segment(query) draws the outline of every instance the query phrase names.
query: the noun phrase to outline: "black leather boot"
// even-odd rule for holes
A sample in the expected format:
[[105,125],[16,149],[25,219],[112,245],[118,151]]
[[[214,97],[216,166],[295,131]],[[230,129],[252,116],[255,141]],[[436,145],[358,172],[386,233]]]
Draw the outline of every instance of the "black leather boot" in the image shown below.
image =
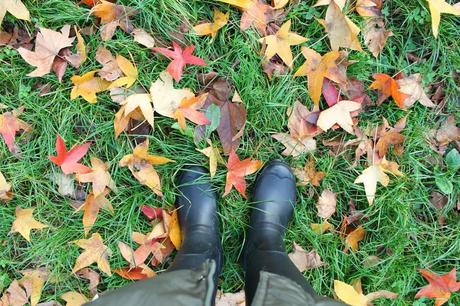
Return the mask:
[[251,305],[259,280],[260,271],[265,271],[283,276],[297,283],[306,291],[314,296],[314,291],[289,258],[285,250],[284,239],[285,232],[293,213],[296,200],[296,183],[294,175],[287,164],[277,159],[266,164],[257,177],[253,194],[253,203],[247,240],[245,244],[243,256],[243,267],[245,271],[245,288],[247,305]]
[[197,269],[207,260],[213,260],[216,265],[216,271],[214,277],[216,288],[217,286],[217,279],[221,271],[223,260],[221,246],[217,213],[217,206],[216,195],[212,188],[208,174],[208,170],[199,166],[190,166],[181,170],[177,182],[179,192],[175,204],[178,209],[178,215],[183,241],[180,249],[168,270]]

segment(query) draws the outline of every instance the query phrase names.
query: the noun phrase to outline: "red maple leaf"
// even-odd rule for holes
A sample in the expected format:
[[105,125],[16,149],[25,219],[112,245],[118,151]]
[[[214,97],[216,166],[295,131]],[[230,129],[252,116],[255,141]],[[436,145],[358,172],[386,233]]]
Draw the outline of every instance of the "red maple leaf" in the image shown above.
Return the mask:
[[166,48],[153,48],[154,51],[162,54],[173,60],[168,66],[167,71],[178,83],[181,78],[184,68],[187,64],[191,65],[206,66],[206,64],[204,60],[198,57],[192,55],[192,54],[196,46],[187,46],[184,50],[175,42],[173,42],[173,50]]
[[234,186],[238,192],[243,195],[244,198],[247,198],[246,193],[246,182],[244,177],[254,173],[262,166],[262,162],[259,160],[253,160],[250,158],[245,159],[241,161],[233,149],[229,156],[227,166],[228,171],[227,173],[225,191],[224,196],[228,194]]
[[88,150],[91,143],[87,143],[80,145],[74,146],[71,150],[67,151],[65,143],[61,136],[57,133],[55,146],[56,148],[57,156],[50,156],[49,158],[52,162],[61,167],[64,174],[79,173],[86,173],[91,172],[91,168],[77,162],[84,157]]
[[439,306],[447,302],[453,292],[460,290],[460,282],[456,282],[456,269],[454,268],[449,272],[443,275],[438,275],[425,269],[418,270],[422,275],[429,283],[429,284],[418,291],[415,298],[425,297],[430,298],[436,298],[435,302],[435,306]]

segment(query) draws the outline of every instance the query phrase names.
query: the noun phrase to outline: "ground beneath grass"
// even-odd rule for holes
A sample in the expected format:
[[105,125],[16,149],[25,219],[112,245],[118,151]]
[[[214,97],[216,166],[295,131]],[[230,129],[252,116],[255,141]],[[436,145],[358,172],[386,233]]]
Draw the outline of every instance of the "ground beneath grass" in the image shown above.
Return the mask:
[[[287,234],[286,243],[289,249],[294,241],[307,249],[317,249],[326,266],[305,272],[305,276],[319,293],[331,296],[334,278],[348,282],[361,277],[365,293],[384,289],[399,293],[398,299],[377,301],[376,305],[425,305],[423,301],[413,302],[415,293],[426,283],[416,269],[427,268],[443,274],[460,265],[460,217],[453,209],[458,197],[459,177],[454,177],[454,191],[448,198],[448,203],[442,212],[436,212],[429,200],[431,192],[437,190],[435,178],[443,174],[442,158],[428,146],[428,132],[450,113],[458,116],[458,74],[460,70],[459,19],[443,16],[438,40],[433,39],[426,0],[404,1],[385,1],[383,12],[387,28],[394,32],[380,57],[376,59],[369,53],[351,52],[349,58],[358,62],[350,66],[348,74],[370,84],[373,73],[380,72],[392,75],[403,70],[407,74],[422,73],[424,84],[442,84],[447,102],[443,110],[436,111],[417,105],[405,112],[389,101],[360,115],[360,126],[378,126],[384,116],[392,124],[407,115],[405,151],[400,157],[390,153],[389,158],[399,163],[405,176],[393,179],[387,188],[379,187],[374,205],[369,207],[362,185],[352,184],[364,168],[364,163],[352,170],[353,154],[351,150],[335,157],[328,154],[329,149],[320,142],[339,133],[332,131],[318,137],[318,150],[313,154],[318,169],[327,173],[319,188],[301,186],[294,219]],[[56,300],[62,293],[73,290],[88,293],[87,283],[75,277],[71,271],[79,252],[78,247],[70,242],[83,237],[81,214],[71,207],[69,199],[60,195],[53,177],[60,170],[50,164],[48,156],[54,153],[55,134],[59,132],[68,143],[92,142],[90,153],[110,163],[112,175],[120,190],[109,198],[116,211],[112,214],[102,211],[93,229],[102,235],[106,243],[114,252],[109,262],[113,268],[126,266],[117,248],[117,241],[131,241],[131,231],[146,232],[149,226],[138,208],[145,203],[160,207],[172,207],[175,196],[174,178],[184,164],[208,165],[205,156],[195,150],[193,139],[170,127],[175,121],[162,117],[155,118],[155,131],[149,135],[150,152],[171,158],[177,162],[158,167],[162,180],[165,197],[161,199],[136,181],[127,169],[118,167],[120,158],[134,149],[126,135],[114,140],[113,119],[118,107],[106,93],[99,95],[97,104],[92,105],[81,99],[70,101],[71,76],[99,68],[93,56],[100,45],[134,60],[139,70],[139,82],[147,89],[169,62],[135,43],[128,34],[118,31],[113,39],[105,43],[96,35],[84,37],[90,45],[89,60],[78,72],[68,69],[63,83],[59,83],[53,74],[37,79],[26,77],[33,68],[25,63],[16,51],[8,48],[0,48],[0,102],[12,108],[23,106],[27,109],[21,118],[33,125],[33,131],[19,138],[23,158],[17,158],[9,153],[4,143],[0,141],[0,170],[13,185],[15,195],[12,201],[0,205],[0,292],[13,280],[21,277],[20,271],[29,268],[46,267],[58,281],[46,283],[41,301]],[[139,14],[133,19],[136,26],[147,30],[165,42],[175,39],[174,34],[183,23],[193,25],[204,19],[211,20],[214,7],[231,12],[230,23],[221,30],[215,41],[185,33],[186,42],[197,46],[196,54],[206,60],[208,67],[189,67],[179,86],[199,89],[196,73],[215,71],[233,82],[247,108],[248,120],[238,153],[242,158],[252,156],[263,161],[277,158],[284,159],[293,167],[302,167],[309,156],[294,159],[281,156],[282,145],[271,138],[271,133],[287,131],[286,110],[298,99],[311,108],[312,103],[306,89],[306,78],[293,79],[291,74],[268,80],[261,67],[259,35],[252,30],[241,32],[239,28],[240,13],[233,8],[210,1],[160,0],[124,0],[118,2],[139,9]],[[242,270],[238,262],[248,221],[248,202],[235,192],[219,201],[219,211],[225,256],[224,271],[220,278],[220,287],[225,291],[239,291],[243,286]],[[363,222],[367,234],[358,252],[345,254],[340,236],[332,233],[317,235],[310,228],[311,223],[320,222],[315,206],[319,194],[326,188],[338,193],[337,212],[329,221],[337,228],[347,210],[350,199],[367,215]],[[59,30],[64,24],[76,24],[80,27],[92,24],[95,18],[88,16],[89,10],[70,0],[24,1],[32,16],[32,23],[24,23],[7,16],[6,22],[13,22],[33,30],[35,25]],[[310,39],[307,45],[322,53],[330,50],[323,30],[313,17],[323,17],[325,9],[310,7],[315,1],[300,1],[286,16],[294,22],[292,30]],[[9,234],[16,207],[35,207],[35,218],[51,227],[32,233],[32,242],[28,243],[17,234]],[[102,278],[100,291],[119,287],[129,282],[116,276]],[[223,194],[226,170],[220,167],[213,181],[219,194]],[[53,90],[41,98],[34,86],[38,82],[51,84]],[[370,256],[380,256],[380,264],[369,267],[362,263]],[[450,301],[450,305],[460,305],[460,296],[457,292]],[[350,14],[359,26],[363,21],[356,14]],[[438,223],[439,213],[446,217],[443,226]],[[412,62],[409,53],[419,57],[420,61]],[[299,66],[304,60],[296,59],[295,66]],[[168,267],[168,260],[158,271]],[[294,48],[295,54],[299,54],[301,48]]]

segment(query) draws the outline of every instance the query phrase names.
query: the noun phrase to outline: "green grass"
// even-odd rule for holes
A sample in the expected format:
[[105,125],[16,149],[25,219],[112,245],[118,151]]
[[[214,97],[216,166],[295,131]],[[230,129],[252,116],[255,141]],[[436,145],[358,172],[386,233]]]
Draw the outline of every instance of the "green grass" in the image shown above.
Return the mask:
[[[368,206],[362,185],[354,185],[353,181],[365,167],[364,159],[357,168],[349,170],[354,155],[351,150],[336,157],[329,156],[321,140],[344,134],[341,130],[317,136],[319,147],[313,155],[317,162],[317,168],[328,173],[319,188],[301,187],[295,215],[286,238],[288,248],[294,240],[306,249],[316,249],[327,266],[306,272],[305,276],[319,293],[331,296],[334,278],[348,282],[361,277],[365,293],[385,289],[399,293],[397,301],[379,300],[376,305],[426,305],[422,302],[414,302],[414,294],[426,283],[416,270],[424,267],[442,274],[460,265],[460,217],[453,209],[459,195],[457,178],[445,213],[446,223],[441,227],[437,221],[437,213],[429,202],[429,194],[436,189],[435,177],[444,171],[442,159],[428,146],[427,135],[447,113],[458,113],[460,58],[460,20],[443,14],[438,40],[432,37],[430,19],[425,0],[385,1],[384,12],[387,27],[394,33],[380,57],[376,59],[369,53],[351,52],[349,58],[359,62],[349,67],[349,74],[370,84],[373,73],[380,72],[392,75],[400,71],[423,74],[424,85],[442,81],[448,102],[442,114],[417,105],[407,111],[399,110],[391,100],[360,115],[360,126],[377,126],[385,116],[392,125],[401,117],[408,115],[408,124],[403,133],[407,138],[403,156],[389,155],[389,159],[399,162],[405,175],[399,178],[394,177],[387,188],[379,186],[374,206]],[[88,284],[70,273],[80,250],[71,241],[84,237],[80,213],[74,212],[69,199],[60,195],[52,176],[61,170],[51,164],[47,156],[54,154],[55,134],[59,132],[69,145],[92,141],[90,154],[109,162],[112,175],[120,191],[109,196],[115,213],[101,212],[93,230],[99,232],[115,254],[110,259],[112,268],[125,266],[116,246],[119,240],[129,243],[132,230],[147,231],[148,225],[138,208],[145,203],[161,207],[172,207],[175,195],[174,176],[184,164],[195,163],[206,165],[207,159],[196,150],[192,139],[171,128],[174,120],[156,116],[155,131],[149,135],[151,153],[170,157],[177,162],[158,167],[165,196],[162,200],[134,179],[127,168],[119,168],[118,161],[133,150],[127,135],[114,140],[113,117],[118,107],[106,93],[100,94],[97,104],[92,105],[81,99],[70,101],[71,76],[99,68],[94,59],[95,50],[101,45],[116,53],[132,57],[139,68],[139,84],[147,89],[169,62],[135,43],[127,34],[118,29],[112,41],[102,42],[97,35],[84,37],[89,46],[89,60],[78,70],[68,69],[61,85],[52,73],[40,79],[25,76],[34,69],[23,61],[16,51],[0,47],[0,102],[14,108],[24,105],[26,109],[22,119],[33,125],[33,131],[17,138],[22,152],[21,159],[11,155],[0,140],[0,170],[13,185],[15,199],[0,206],[0,292],[13,280],[20,278],[20,271],[29,268],[46,267],[59,282],[47,282],[41,301],[55,300],[63,293],[72,290],[88,293]],[[233,81],[248,110],[248,121],[238,154],[242,157],[250,157],[258,146],[255,157],[264,161],[282,157],[293,166],[303,166],[309,156],[303,156],[296,160],[280,156],[282,145],[271,139],[271,133],[287,130],[286,109],[297,100],[313,105],[306,90],[306,79],[286,75],[269,81],[262,71],[258,34],[251,30],[242,33],[239,28],[240,13],[226,5],[217,4],[213,1],[160,0],[151,1],[125,0],[118,2],[138,8],[139,13],[134,19],[134,24],[151,32],[161,41],[169,42],[182,22],[192,25],[203,19],[211,19],[213,7],[231,12],[230,23],[222,29],[214,42],[185,33],[186,42],[197,46],[196,54],[206,60],[208,67],[188,67],[179,86],[199,90],[196,73],[214,71]],[[238,263],[248,219],[248,202],[234,191],[219,201],[222,238],[226,256],[220,286],[225,291],[237,291],[243,287],[242,270]],[[368,233],[357,253],[344,253],[342,240],[335,234],[317,235],[310,230],[311,222],[318,222],[315,205],[318,196],[325,187],[338,193],[337,212],[330,221],[338,227],[351,199],[367,216],[363,224]],[[32,31],[38,26],[60,29],[64,24],[91,25],[96,20],[88,15],[89,9],[76,5],[74,0],[25,0],[33,19],[31,23],[22,22],[7,16],[5,20],[25,27]],[[324,32],[314,18],[324,16],[325,8],[312,8],[313,0],[302,1],[289,12],[288,17],[293,20],[293,30],[309,38],[307,44],[322,53],[330,50]],[[16,207],[35,207],[35,218],[51,227],[32,233],[32,242],[28,243],[17,234],[9,234]],[[113,289],[128,282],[117,276],[108,277],[104,275],[99,290]],[[223,193],[226,172],[222,166],[213,181],[219,194]],[[41,98],[33,87],[38,82],[52,84],[52,92]],[[383,260],[374,267],[365,267],[363,261],[370,255],[378,255]],[[423,58],[419,63],[410,63],[407,57],[408,52]],[[460,294],[455,293],[449,305],[460,305]],[[352,19],[362,26],[364,20],[352,12]],[[297,68],[304,60],[299,57],[294,63]],[[156,270],[162,271],[169,265],[170,260]],[[213,143],[218,144],[217,136],[213,135]],[[301,48],[293,47],[296,55]]]

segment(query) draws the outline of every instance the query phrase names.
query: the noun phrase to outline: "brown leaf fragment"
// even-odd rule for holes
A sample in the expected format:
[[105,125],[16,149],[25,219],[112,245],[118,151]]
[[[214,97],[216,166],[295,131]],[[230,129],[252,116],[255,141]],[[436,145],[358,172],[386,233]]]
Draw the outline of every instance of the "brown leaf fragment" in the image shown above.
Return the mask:
[[76,275],[81,278],[83,278],[89,280],[89,286],[88,288],[92,296],[95,296],[97,293],[97,286],[99,285],[100,281],[100,274],[93,270],[94,269],[87,268],[83,268],[76,272]]
[[324,265],[318,253],[314,250],[308,252],[304,250],[301,246],[294,242],[294,251],[288,255],[291,260],[301,273],[302,272],[314,268],[320,267]]
[[121,77],[123,74],[117,63],[115,58],[110,51],[103,47],[99,47],[96,52],[95,58],[97,62],[104,66],[98,70],[98,75],[103,79],[109,81],[113,81]]
[[365,38],[365,43],[371,53],[376,57],[381,53],[387,41],[388,37],[393,36],[393,33],[390,31],[385,29],[383,16],[376,18],[372,18],[367,20],[363,30],[364,40]]
[[382,15],[381,10],[383,2],[383,0],[357,0],[356,3],[355,9],[357,13],[361,16],[366,17],[378,17]]
[[234,293],[224,293],[223,291],[219,290],[218,291],[216,297],[216,306],[246,306],[245,299],[245,294],[244,290]]
[[229,154],[232,150],[235,151],[238,147],[240,143],[240,139],[243,133],[246,122],[246,109],[244,105],[236,93],[232,101],[227,100],[227,101],[218,104],[220,110],[221,116],[217,131],[223,147],[224,154]]
[[293,171],[298,180],[298,185],[302,186],[306,186],[309,183],[313,185],[314,186],[319,186],[320,182],[324,177],[325,173],[321,171],[316,171],[315,166],[315,160],[310,156],[307,162],[304,167],[305,168],[294,168]]
[[360,226],[354,230],[350,233],[347,236],[345,240],[346,245],[345,248],[345,253],[350,247],[353,251],[357,251],[359,248],[359,242],[364,239],[365,234],[366,232],[362,225]]
[[285,150],[282,153],[283,155],[296,157],[309,152],[316,150],[316,140],[311,137],[307,137],[300,139],[294,137],[287,133],[279,133],[271,135],[273,138],[280,142],[285,146]]
[[153,48],[155,45],[155,39],[148,33],[145,30],[137,28],[133,30],[132,34],[135,41],[144,46],[148,48]]
[[316,206],[318,210],[318,214],[317,215],[322,218],[327,219],[333,215],[331,214],[334,214],[336,210],[337,196],[337,194],[327,189],[325,189],[319,198]]
[[422,79],[421,75],[417,73],[418,74],[413,74],[401,79],[397,80],[399,87],[400,92],[407,95],[406,99],[404,101],[404,107],[407,108],[411,107],[417,101],[424,106],[429,107],[437,107],[429,98],[425,92],[422,85]]
[[380,157],[382,157],[386,155],[389,147],[391,145],[396,145],[394,146],[401,145],[405,140],[405,136],[404,136],[397,132],[393,131],[390,131],[383,133],[379,139],[376,145],[376,150]]

